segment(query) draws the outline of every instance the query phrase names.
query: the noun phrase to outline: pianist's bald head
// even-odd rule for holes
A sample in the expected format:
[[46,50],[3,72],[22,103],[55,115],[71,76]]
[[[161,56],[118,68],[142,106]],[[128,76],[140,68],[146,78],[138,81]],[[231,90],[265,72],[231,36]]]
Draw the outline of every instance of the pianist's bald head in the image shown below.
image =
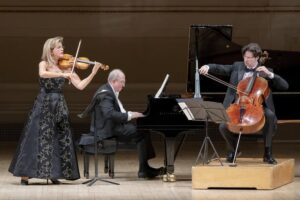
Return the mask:
[[108,77],[108,82],[114,90],[116,92],[120,92],[125,86],[126,79],[125,78],[125,74],[119,69],[115,69],[111,71]]
[[112,82],[116,80],[118,80],[126,75],[124,73],[122,70],[118,69],[115,69],[111,71],[108,76],[108,82]]

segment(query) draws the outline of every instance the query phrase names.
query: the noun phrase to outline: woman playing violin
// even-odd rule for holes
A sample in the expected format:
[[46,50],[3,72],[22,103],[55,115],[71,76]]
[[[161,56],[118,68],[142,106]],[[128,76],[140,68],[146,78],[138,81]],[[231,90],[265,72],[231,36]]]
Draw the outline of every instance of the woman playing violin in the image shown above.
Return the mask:
[[61,182],[57,179],[63,179],[74,180],[80,178],[75,150],[72,137],[69,120],[69,112],[63,94],[63,86],[66,79],[72,83],[77,89],[82,90],[89,84],[102,64],[96,62],[89,76],[82,80],[75,72],[71,74],[71,69],[61,69],[58,65],[58,60],[63,56],[64,50],[62,45],[63,37],[55,37],[47,40],[43,46],[42,60],[39,64],[39,77],[40,91],[36,98],[32,109],[28,116],[28,120],[21,136],[17,149],[10,166],[9,171],[15,176],[21,177],[21,185],[28,185],[28,178],[35,178],[48,179],[54,184],[58,184]]
[[[242,48],[243,62],[235,62],[231,65],[214,64],[210,64],[204,65],[199,69],[200,74],[208,74],[208,72],[214,74],[222,75],[230,77],[230,84],[234,86],[238,85],[240,81],[248,77],[252,77],[254,75],[265,78],[268,82],[269,87],[281,90],[287,90],[289,86],[287,82],[283,78],[276,74],[271,69],[261,65],[262,51],[259,45],[255,43],[250,43]],[[265,149],[263,159],[264,162],[271,164],[275,164],[277,163],[272,154],[272,138],[276,132],[277,122],[273,100],[271,92],[265,100],[263,106],[263,110],[265,117],[265,122],[262,131],[264,138],[264,145]],[[228,151],[227,160],[229,162],[234,162],[234,156],[235,148],[237,144],[237,135],[229,131],[227,124],[220,124],[219,129],[226,142]],[[236,92],[233,88],[228,88],[223,102],[224,106],[227,109],[235,100],[236,96]]]

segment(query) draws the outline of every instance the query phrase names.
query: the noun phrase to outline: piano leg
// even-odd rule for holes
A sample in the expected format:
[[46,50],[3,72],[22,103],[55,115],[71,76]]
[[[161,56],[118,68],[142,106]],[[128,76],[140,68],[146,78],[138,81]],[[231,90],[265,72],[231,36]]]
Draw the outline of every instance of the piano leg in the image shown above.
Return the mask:
[[176,181],[176,177],[174,174],[174,167],[175,149],[175,137],[167,137],[166,135],[165,140],[165,161],[166,173],[163,177],[163,181],[168,182],[172,182]]

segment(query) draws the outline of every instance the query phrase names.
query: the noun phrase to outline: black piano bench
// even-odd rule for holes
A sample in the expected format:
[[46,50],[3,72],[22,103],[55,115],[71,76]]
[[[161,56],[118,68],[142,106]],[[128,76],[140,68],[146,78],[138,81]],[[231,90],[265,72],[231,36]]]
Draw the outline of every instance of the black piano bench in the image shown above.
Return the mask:
[[[115,174],[114,165],[114,159],[116,151],[127,151],[136,150],[136,143],[132,141],[119,141],[115,138],[109,138],[98,142],[98,153],[102,155],[104,155],[104,173],[108,173],[109,177],[114,178]],[[88,179],[89,177],[89,157],[90,155],[94,155],[94,135],[89,133],[90,134],[82,134],[78,145],[80,149],[83,154],[84,166],[84,177]]]
[[[104,155],[104,173],[108,173],[111,178],[114,178],[114,171],[115,173],[114,166],[114,155]],[[123,142],[116,140],[117,146],[117,151],[127,151],[136,150],[136,143],[132,142],[134,141],[127,142]]]
[[[108,138],[110,139],[105,139],[97,142],[97,153],[104,156],[104,172],[109,174],[110,178],[114,178],[114,156],[116,152],[117,148],[117,142],[115,138]],[[84,177],[88,179],[89,177],[89,159],[90,155],[94,155],[95,151],[94,135],[91,133],[87,134],[82,134],[79,140],[78,145],[78,146],[80,150],[83,154],[83,158],[84,162],[83,165],[84,169],[83,171]]]

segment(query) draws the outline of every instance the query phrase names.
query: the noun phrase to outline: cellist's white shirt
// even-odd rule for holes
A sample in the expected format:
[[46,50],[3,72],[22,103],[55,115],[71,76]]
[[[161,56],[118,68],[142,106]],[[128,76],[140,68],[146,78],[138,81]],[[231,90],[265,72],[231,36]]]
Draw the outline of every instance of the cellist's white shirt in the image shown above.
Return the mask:
[[[254,72],[252,71],[248,71],[250,72],[245,72],[243,76],[243,79],[250,77],[252,77]],[[269,76],[268,74],[268,78],[270,79],[273,79],[274,78],[274,74],[272,71]],[[260,75],[260,73],[257,73],[258,78]],[[249,69],[250,69],[252,68],[246,67]]]
[[253,72],[245,72],[243,76],[243,79],[245,79],[249,77],[252,77],[253,76]]

